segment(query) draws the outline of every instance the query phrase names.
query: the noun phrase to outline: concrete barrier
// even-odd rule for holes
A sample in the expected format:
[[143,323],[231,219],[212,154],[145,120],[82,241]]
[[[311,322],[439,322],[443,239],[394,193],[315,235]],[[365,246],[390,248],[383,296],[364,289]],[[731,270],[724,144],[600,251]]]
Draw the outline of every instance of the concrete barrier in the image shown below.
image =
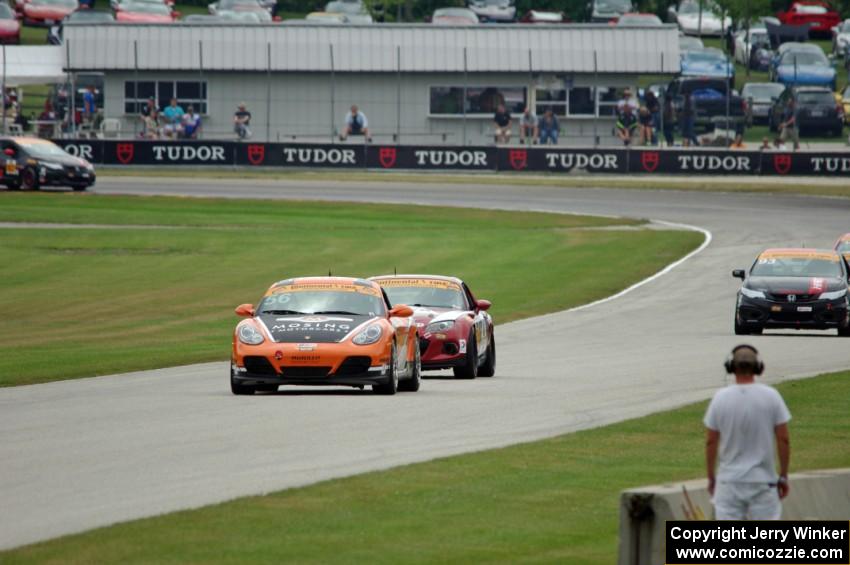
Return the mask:
[[[663,565],[665,545],[664,533],[666,520],[692,520],[713,518],[713,511],[705,478],[685,482],[643,487],[622,491],[620,499],[619,552],[618,565]],[[783,503],[782,519],[795,520],[824,519],[822,520],[850,520],[850,468],[813,471],[792,474],[789,479],[791,491]]]

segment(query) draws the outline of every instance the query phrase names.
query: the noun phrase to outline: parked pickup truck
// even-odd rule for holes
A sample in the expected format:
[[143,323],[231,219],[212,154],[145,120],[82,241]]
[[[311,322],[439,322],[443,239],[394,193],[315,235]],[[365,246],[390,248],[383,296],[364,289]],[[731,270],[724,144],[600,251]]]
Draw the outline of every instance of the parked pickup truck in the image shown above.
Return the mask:
[[673,104],[677,117],[681,111],[685,94],[690,94],[693,100],[695,112],[695,125],[696,129],[712,130],[718,119],[727,115],[727,96],[728,98],[728,112],[730,126],[738,128],[745,122],[745,100],[733,90],[729,91],[729,81],[722,78],[690,77],[678,77],[669,84],[665,95],[672,97]]

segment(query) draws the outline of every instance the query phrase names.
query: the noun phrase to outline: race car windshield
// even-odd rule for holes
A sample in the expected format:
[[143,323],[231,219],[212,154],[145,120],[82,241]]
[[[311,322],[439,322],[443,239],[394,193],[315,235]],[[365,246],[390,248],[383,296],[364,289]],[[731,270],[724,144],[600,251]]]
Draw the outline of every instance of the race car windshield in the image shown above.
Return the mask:
[[19,140],[18,143],[24,148],[33,156],[39,158],[46,158],[68,156],[68,154],[62,149],[54,144],[41,141],[28,142]]
[[751,276],[774,277],[807,277],[838,278],[842,276],[841,268],[837,260],[808,257],[769,257],[758,259],[751,271]]
[[259,310],[260,314],[296,315],[303,314],[341,314],[371,316],[385,315],[386,311],[382,299],[377,296],[358,292],[340,291],[296,291],[278,293],[264,297],[260,304]]
[[411,306],[432,307],[460,310],[466,309],[464,295],[459,289],[443,288],[405,287],[400,286],[384,288],[392,305],[403,304]]

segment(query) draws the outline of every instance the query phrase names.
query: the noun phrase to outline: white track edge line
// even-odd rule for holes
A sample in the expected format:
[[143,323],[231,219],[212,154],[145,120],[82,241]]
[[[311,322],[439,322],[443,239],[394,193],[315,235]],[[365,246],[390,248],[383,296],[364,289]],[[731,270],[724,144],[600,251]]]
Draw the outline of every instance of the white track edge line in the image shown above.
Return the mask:
[[656,220],[649,220],[653,223],[702,233],[705,239],[701,245],[686,255],[671,263],[661,270],[650,276],[610,296],[583,305],[577,306],[560,312],[562,313],[579,311],[615,300],[663,276],[703,251],[713,241],[713,235],[709,230],[696,226],[685,224]]

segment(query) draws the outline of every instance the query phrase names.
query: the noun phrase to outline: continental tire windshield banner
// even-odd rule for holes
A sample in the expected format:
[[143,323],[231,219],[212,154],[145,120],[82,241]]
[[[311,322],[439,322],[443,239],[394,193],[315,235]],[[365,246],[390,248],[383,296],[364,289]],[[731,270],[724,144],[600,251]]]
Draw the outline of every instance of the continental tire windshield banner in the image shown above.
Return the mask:
[[505,146],[493,147],[425,146],[365,144],[301,144],[212,141],[72,140],[61,139],[54,141],[72,154],[86,159],[97,165],[232,166],[323,169],[328,168],[357,169],[483,171],[571,173],[718,175],[801,175],[850,176],[850,152],[805,152],[730,150],[719,149],[583,148]]

